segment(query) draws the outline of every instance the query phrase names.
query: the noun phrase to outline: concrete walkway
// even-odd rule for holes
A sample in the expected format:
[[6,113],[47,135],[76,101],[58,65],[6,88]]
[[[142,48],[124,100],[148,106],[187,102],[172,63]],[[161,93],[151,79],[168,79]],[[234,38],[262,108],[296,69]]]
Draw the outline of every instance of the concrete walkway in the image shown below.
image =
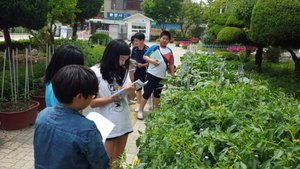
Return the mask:
[[[34,131],[33,126],[29,126],[20,130],[16,130],[10,131],[0,130],[0,169],[34,169],[33,142],[33,137]],[[127,164],[133,164],[133,160],[137,158],[137,154],[139,150],[136,146],[136,140],[139,136],[138,131],[144,132],[146,128],[144,124],[145,120],[137,120],[137,113],[133,111],[136,105],[131,105],[132,120],[134,128],[134,132],[129,135],[126,147],[125,149],[126,153],[127,161],[126,159]],[[168,45],[173,51],[174,55],[175,65],[180,65],[180,57],[187,51],[181,47],[175,47],[175,44],[170,44]],[[84,112],[85,116],[89,111],[92,111],[89,106]],[[153,42],[145,42],[149,46],[156,44]],[[145,110],[146,118],[150,111]]]

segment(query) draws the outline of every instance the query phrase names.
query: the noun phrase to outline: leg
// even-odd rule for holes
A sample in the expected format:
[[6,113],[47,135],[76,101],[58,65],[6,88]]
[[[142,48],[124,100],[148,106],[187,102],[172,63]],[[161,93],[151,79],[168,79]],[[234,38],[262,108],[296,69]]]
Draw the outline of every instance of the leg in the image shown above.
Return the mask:
[[153,109],[159,108],[158,107],[158,102],[160,98],[153,97]]
[[107,152],[110,157],[110,162],[111,166],[115,166],[112,168],[117,169],[120,167],[119,164],[113,164],[120,156],[124,151],[127,142],[128,136],[128,134],[122,136],[120,136],[112,140],[107,140],[105,143],[105,147]]
[[136,91],[137,105],[137,109],[136,107],[135,111],[138,111],[141,103],[139,102],[141,102],[141,98],[142,92],[141,90],[137,91]]

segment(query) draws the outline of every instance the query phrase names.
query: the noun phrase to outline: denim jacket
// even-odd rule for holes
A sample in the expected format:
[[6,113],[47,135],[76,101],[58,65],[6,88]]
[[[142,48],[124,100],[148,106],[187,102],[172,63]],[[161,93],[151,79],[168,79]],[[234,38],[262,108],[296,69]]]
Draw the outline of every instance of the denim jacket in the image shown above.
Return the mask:
[[105,169],[109,167],[109,159],[102,141],[102,137],[94,122],[89,120],[75,110],[66,107],[59,104],[57,104],[53,107],[49,107],[41,111],[38,116],[35,124],[34,141],[33,140],[34,148],[35,168],[38,169]]

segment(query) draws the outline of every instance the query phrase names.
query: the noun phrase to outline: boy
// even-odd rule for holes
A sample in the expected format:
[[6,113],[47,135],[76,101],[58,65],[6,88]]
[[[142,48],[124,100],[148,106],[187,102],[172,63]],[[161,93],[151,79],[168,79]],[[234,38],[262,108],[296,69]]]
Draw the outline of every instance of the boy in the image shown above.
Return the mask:
[[[154,109],[158,107],[158,103],[162,89],[163,85],[158,83],[165,77],[166,73],[166,71],[169,67],[170,73],[170,74],[174,74],[174,57],[171,49],[166,46],[169,42],[171,38],[171,36],[170,32],[166,31],[162,31],[160,35],[160,42],[158,45],[154,45],[150,47],[144,55],[143,58],[145,61],[154,65],[153,69],[149,67],[147,70],[147,77],[148,83],[144,88],[143,99],[141,99],[140,110],[139,108],[138,115],[138,119],[142,120],[143,118],[143,110],[148,98],[149,98],[152,92],[153,92],[153,103]],[[157,49],[162,56],[164,61],[163,61],[159,63],[157,62],[159,61],[151,58],[151,54],[156,51]]]
[[[148,65],[148,64],[143,58],[144,53],[146,52],[149,47],[144,43],[145,37],[146,36],[142,33],[138,32],[139,33],[134,34],[133,39],[133,43],[137,45],[138,46],[133,47],[130,58],[136,60],[138,64],[137,64],[134,75],[134,81],[138,80],[139,79],[143,82],[145,82],[146,72],[146,68]],[[134,110],[137,112],[139,110],[142,92],[142,88],[136,91],[137,104],[137,108]]]
[[84,168],[89,169],[104,169],[109,168],[109,158],[107,154],[102,141],[102,137],[94,122],[89,120],[77,111],[82,110],[88,106],[93,98],[97,97],[98,87],[98,81],[94,72],[87,67],[76,65],[68,65],[59,70],[52,79],[52,82],[54,93],[59,102],[53,107],[49,107],[41,111],[38,116],[35,124],[34,143],[34,148],[35,168],[38,169],[42,168],[45,169],[49,168],[64,169],[69,168],[76,169],[80,169]]

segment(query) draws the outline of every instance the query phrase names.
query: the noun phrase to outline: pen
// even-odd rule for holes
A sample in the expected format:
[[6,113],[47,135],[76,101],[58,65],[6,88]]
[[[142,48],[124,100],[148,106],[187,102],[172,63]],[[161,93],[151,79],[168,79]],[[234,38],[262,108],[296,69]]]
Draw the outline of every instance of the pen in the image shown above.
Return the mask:
[[123,87],[114,85],[112,86],[118,88],[123,89]]

